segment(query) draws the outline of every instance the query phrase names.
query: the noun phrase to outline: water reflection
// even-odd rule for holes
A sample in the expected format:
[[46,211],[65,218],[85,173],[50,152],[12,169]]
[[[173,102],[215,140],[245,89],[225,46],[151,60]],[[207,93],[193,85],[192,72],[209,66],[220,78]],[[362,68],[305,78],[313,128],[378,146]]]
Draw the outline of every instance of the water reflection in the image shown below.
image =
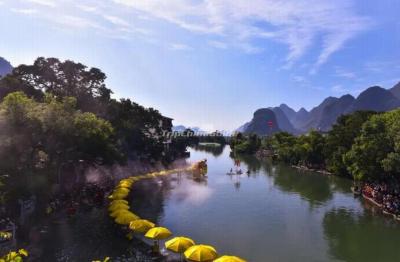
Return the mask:
[[321,175],[311,173],[299,174],[299,172],[290,167],[282,165],[278,165],[275,174],[274,179],[274,183],[277,187],[286,192],[291,192],[298,193],[301,197],[309,202],[311,206],[316,206],[321,205],[332,199],[333,194],[331,189],[329,180],[325,177]]
[[400,261],[400,253],[398,247],[400,240],[400,228],[397,221],[390,220],[364,212],[359,213],[353,210],[339,209],[333,209],[325,214],[323,221],[324,234],[329,243],[329,252],[334,258],[346,261]]
[[213,191],[212,189],[203,184],[200,184],[191,180],[186,179],[181,182],[180,182],[178,187],[175,189],[174,194],[174,201],[180,202],[184,202],[186,204],[197,206],[201,205],[207,201],[211,196],[212,198]]
[[205,152],[210,153],[214,156],[217,157],[219,156],[223,153],[225,146],[226,145],[216,146],[203,145],[200,144],[194,147],[195,150]]
[[[143,218],[152,221],[156,221],[163,215],[164,209],[164,199],[168,197],[169,193],[174,187],[174,180],[169,179],[165,178],[160,178],[156,179],[148,180],[143,180],[135,184],[132,188],[129,201],[134,210],[134,212]],[[178,184],[180,180],[178,177]]]
[[[236,156],[241,162],[242,175],[225,175],[234,165],[234,160],[229,155],[229,148],[225,148],[222,154],[217,157],[212,157],[204,151],[191,151],[191,162],[208,158],[208,176],[194,176],[185,173],[149,180],[143,180],[133,185],[129,201],[134,212],[142,217],[167,227],[176,235],[186,235],[201,243],[215,245],[219,252],[238,255],[252,261],[400,261],[400,250],[396,249],[396,244],[400,242],[400,224],[390,218],[383,217],[377,209],[362,200],[354,198],[350,191],[351,181],[336,177],[330,177],[308,172],[301,172],[288,166],[249,156]],[[29,248],[39,255],[37,261],[90,261],[95,258],[111,256],[113,261],[147,261],[136,247],[141,246],[146,250],[146,246],[140,241],[129,242],[112,223],[103,209],[94,209],[88,212],[79,214],[76,219],[70,220],[61,217],[29,219],[33,226],[24,232],[23,243],[31,242]],[[246,174],[247,168],[251,174]]]
[[274,185],[284,192],[299,194],[303,199],[308,201],[311,206],[318,206],[332,199],[333,191],[336,188],[348,191],[349,187],[348,181],[343,181],[343,179],[328,179],[322,175],[308,172],[302,173],[291,167],[280,163],[276,164],[269,160],[264,160],[262,161],[253,156],[246,155],[232,156],[230,157],[235,157],[245,163],[250,171],[250,174],[254,176],[261,172],[262,173],[273,178]]

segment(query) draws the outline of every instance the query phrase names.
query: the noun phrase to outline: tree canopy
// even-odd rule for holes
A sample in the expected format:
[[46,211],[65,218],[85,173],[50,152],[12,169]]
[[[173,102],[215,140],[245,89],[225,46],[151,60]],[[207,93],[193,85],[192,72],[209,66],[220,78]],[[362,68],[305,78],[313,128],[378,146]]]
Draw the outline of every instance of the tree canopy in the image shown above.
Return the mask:
[[21,173],[27,171],[31,172],[41,168],[60,169],[67,163],[73,164],[79,162],[109,164],[134,159],[157,161],[166,159],[166,154],[170,160],[186,151],[187,141],[176,143],[172,142],[169,148],[164,147],[164,143],[170,140],[163,135],[172,129],[172,119],[164,116],[154,108],[146,108],[128,99],[117,100],[111,97],[112,91],[105,85],[106,76],[100,69],[88,67],[82,64],[68,60],[62,61],[56,58],[46,58],[40,57],[31,65],[21,65],[13,69],[12,73],[0,80],[0,101],[1,105],[0,114],[0,155],[2,159],[0,166],[0,173],[8,172]]

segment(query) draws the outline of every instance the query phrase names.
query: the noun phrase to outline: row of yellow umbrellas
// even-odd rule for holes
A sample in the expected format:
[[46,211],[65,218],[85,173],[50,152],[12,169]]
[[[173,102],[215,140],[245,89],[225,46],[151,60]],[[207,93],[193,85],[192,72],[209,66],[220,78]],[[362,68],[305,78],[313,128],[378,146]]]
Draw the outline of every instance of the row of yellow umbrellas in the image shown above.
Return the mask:
[[[193,170],[195,165],[194,165],[186,169],[177,169],[152,173],[145,175],[127,178],[120,181],[112,193],[109,197],[111,201],[108,210],[110,212],[110,216],[114,218],[116,223],[122,225],[129,225],[130,230],[137,233],[145,234],[145,237],[154,240],[160,240],[169,238],[172,234],[166,227],[155,227],[155,224],[150,221],[141,218],[129,210],[129,202],[125,198],[130,194],[130,189],[134,183],[142,179],[153,178],[187,170]],[[192,239],[185,237],[176,237],[164,243],[165,247],[169,250],[176,253],[183,254],[188,261],[199,262],[209,261],[226,262],[243,262],[246,260],[233,256],[223,256],[219,258],[216,250],[212,246],[206,245],[196,245]]]

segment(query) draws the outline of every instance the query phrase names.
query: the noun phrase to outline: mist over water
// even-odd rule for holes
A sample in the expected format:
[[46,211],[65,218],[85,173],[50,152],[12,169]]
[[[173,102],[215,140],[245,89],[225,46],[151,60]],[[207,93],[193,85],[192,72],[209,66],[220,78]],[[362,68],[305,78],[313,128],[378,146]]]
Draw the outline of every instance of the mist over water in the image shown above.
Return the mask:
[[[216,247],[219,253],[237,255],[253,262],[280,261],[400,261],[400,250],[396,247],[400,241],[400,223],[377,212],[369,203],[354,197],[350,190],[351,181],[337,177],[331,177],[309,172],[301,172],[286,165],[267,161],[260,161],[253,157],[247,156],[239,157],[244,174],[239,176],[230,176],[226,173],[235,165],[228,146],[217,152],[198,151],[191,149],[191,157],[173,164],[177,166],[207,158],[208,162],[208,174],[206,178],[198,177],[185,173],[154,179],[143,180],[134,184],[129,199],[131,209],[140,216],[170,229],[175,236],[183,235],[192,238],[198,243],[210,244]],[[81,214],[72,220],[65,220],[59,217],[49,220],[45,219],[40,223],[24,230],[24,235],[34,240],[29,247],[33,247],[40,256],[40,261],[87,261],[108,256],[117,261],[147,261],[148,257],[144,255],[149,247],[138,239],[129,242],[107,215],[105,208],[96,208]],[[115,172],[114,176],[126,176],[135,172],[128,168],[116,167],[114,169],[89,171],[89,179],[98,179],[105,172]]]
[[[261,161],[249,156],[241,157],[241,168],[244,174],[239,176],[230,176],[226,174],[234,165],[234,160],[229,156],[230,150],[227,146],[220,155],[214,155],[201,151],[191,150],[191,160],[208,159],[208,178],[204,181],[197,181],[188,175],[170,181],[170,191],[164,201],[164,208],[159,223],[169,228],[177,235],[191,236],[196,242],[214,245],[221,254],[231,254],[240,256],[252,261],[393,261],[400,259],[400,253],[393,246],[400,241],[400,223],[380,214],[374,214],[368,204],[361,199],[354,197],[350,189],[351,181],[337,177],[331,177],[309,172],[301,172],[283,164]],[[252,171],[249,176],[244,173],[248,170]]]

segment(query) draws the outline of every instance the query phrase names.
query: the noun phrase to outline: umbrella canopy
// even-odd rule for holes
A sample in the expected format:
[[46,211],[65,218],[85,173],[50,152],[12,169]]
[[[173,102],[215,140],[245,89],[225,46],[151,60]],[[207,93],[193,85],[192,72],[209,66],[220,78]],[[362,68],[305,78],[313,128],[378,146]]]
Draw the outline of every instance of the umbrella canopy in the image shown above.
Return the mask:
[[124,209],[118,209],[113,211],[110,214],[110,216],[115,218],[120,216],[130,214],[134,214],[128,210]]
[[113,194],[129,194],[130,190],[130,189],[123,187],[118,187],[120,188],[116,188],[113,192]]
[[122,209],[125,210],[129,210],[130,206],[129,208],[129,205],[121,203],[116,203],[118,204],[113,204],[109,206],[108,210],[111,212]]
[[130,189],[128,188],[132,187],[132,182],[125,181],[121,181],[116,187],[118,189],[125,188]]
[[176,237],[170,240],[165,243],[165,246],[167,249],[176,253],[182,253],[192,246],[196,244],[194,242],[192,239],[185,237]]
[[146,239],[147,238],[157,240],[165,239],[171,236],[172,234],[167,228],[161,227],[155,227],[151,229],[145,234]]
[[204,245],[195,245],[186,250],[184,253],[185,258],[190,261],[199,262],[205,262],[212,261],[217,258],[218,255],[216,251],[212,246]]
[[115,221],[117,224],[124,225],[128,225],[133,221],[138,219],[140,218],[132,213],[125,213],[127,214],[123,214],[117,217],[116,217]]
[[119,200],[114,200],[110,202],[110,206],[113,205],[120,204],[124,204],[128,205],[130,203],[126,200],[121,200],[123,199]]
[[147,220],[141,219],[140,219],[132,221],[129,225],[129,228],[135,232],[140,233],[145,233],[149,230],[155,226],[155,224]]
[[246,262],[246,260],[240,258],[235,256],[223,256],[215,260],[213,261],[215,262]]
[[122,200],[127,197],[129,193],[119,192],[120,193],[114,192],[109,196],[109,199],[114,200]]

